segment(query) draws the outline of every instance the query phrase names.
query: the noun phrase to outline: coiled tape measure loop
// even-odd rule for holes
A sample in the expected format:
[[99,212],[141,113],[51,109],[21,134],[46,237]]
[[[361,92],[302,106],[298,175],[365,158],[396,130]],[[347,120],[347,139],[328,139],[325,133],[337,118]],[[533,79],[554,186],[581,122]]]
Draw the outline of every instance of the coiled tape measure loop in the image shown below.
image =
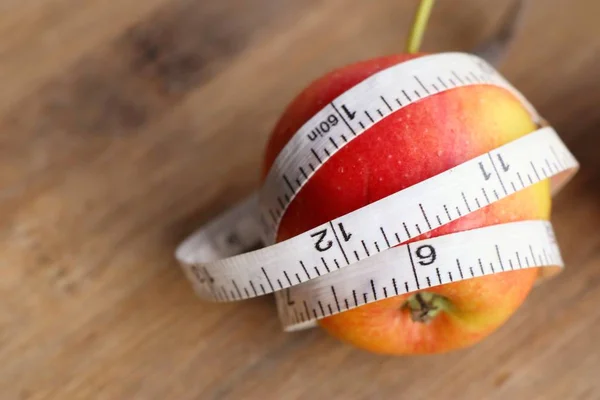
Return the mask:
[[[571,178],[578,168],[578,163],[552,128],[546,126],[419,183],[285,241],[273,244],[280,221],[294,197],[319,168],[341,148],[375,124],[399,109],[437,93],[468,85],[487,84],[505,88],[517,97],[540,126],[543,122],[531,104],[485,61],[473,55],[458,53],[443,53],[410,60],[375,74],[351,88],[321,110],[298,130],[277,157],[260,191],[200,229],[178,247],[176,257],[201,298],[213,301],[236,301],[275,292],[279,314],[286,331],[313,326],[316,320],[384,298],[450,282],[521,268],[563,265],[549,221],[527,221],[497,225],[438,237],[404,245],[406,241],[444,225],[545,179],[550,179],[553,195]],[[246,252],[261,245],[268,247]],[[557,269],[546,268],[547,275]]]

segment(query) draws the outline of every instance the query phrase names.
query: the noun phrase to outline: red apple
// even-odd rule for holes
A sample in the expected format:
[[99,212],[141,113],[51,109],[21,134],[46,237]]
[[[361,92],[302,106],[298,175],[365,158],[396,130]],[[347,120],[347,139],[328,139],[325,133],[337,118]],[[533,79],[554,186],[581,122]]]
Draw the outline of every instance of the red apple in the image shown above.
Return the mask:
[[[452,89],[426,98],[397,111],[369,129],[339,151],[319,169],[293,200],[283,218],[277,236],[278,241],[285,240],[424,180],[535,130],[536,126],[522,104],[508,90],[490,85],[476,85]],[[319,324],[333,336],[366,350],[388,354],[439,353],[472,345],[491,333],[504,323],[524,301],[539,273],[538,268],[500,273],[431,288],[420,292],[389,298],[323,319]],[[267,171],[279,152],[295,132],[318,111],[348,89],[380,70],[423,54],[387,56],[353,64],[333,71],[310,84],[287,108],[274,129],[267,146],[263,174]],[[512,221],[549,218],[551,203],[550,186],[546,180],[421,236],[415,240]]]

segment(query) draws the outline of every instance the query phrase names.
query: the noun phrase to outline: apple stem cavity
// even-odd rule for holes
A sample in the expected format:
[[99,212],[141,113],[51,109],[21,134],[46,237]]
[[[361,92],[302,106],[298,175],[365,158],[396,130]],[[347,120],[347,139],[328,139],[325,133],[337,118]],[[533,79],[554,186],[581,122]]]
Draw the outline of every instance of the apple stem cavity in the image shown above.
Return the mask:
[[435,0],[421,0],[414,17],[413,23],[407,40],[406,49],[406,53],[413,54],[419,50],[431,11],[433,7]]
[[436,293],[424,292],[419,292],[410,296],[402,307],[410,312],[413,322],[424,323],[428,323],[434,319],[441,311],[449,311],[451,307],[451,302],[445,297]]

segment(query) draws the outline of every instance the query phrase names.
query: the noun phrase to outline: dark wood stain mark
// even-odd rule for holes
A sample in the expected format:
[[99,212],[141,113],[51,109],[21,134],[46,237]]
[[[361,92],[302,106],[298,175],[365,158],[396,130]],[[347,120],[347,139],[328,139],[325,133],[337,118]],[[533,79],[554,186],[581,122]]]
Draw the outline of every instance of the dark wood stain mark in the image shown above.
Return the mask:
[[205,10],[206,6],[197,1],[161,14],[150,20],[129,30],[118,42],[118,46],[122,52],[131,56],[129,67],[131,74],[141,74],[147,79],[157,85],[164,94],[171,95],[184,93],[214,75],[223,62],[243,50],[264,19],[249,19],[242,14],[226,12],[226,8],[214,10]]
[[253,2],[235,2],[236,12],[230,9],[235,6],[229,2],[184,1],[175,6],[170,4],[129,30],[107,46],[94,51],[71,67],[16,108],[11,119],[22,127],[30,125],[22,120],[43,120],[44,130],[58,130],[71,134],[87,133],[109,135],[128,134],[148,123],[178,102],[188,93],[198,87],[218,73],[228,62],[243,51],[261,31],[288,14],[296,13],[298,7],[307,7],[306,3],[290,7],[276,0],[258,0]]

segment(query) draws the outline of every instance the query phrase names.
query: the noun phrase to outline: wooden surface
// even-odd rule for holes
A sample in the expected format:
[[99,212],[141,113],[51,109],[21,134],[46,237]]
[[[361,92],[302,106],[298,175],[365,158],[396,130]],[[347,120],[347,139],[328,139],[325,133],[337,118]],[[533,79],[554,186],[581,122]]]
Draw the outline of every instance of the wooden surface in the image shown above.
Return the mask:
[[[292,335],[281,332],[270,297],[229,305],[211,305],[196,299],[173,258],[174,247],[193,229],[255,188],[265,140],[284,105],[306,84],[331,68],[361,59],[402,50],[415,2],[388,0],[374,2],[343,0],[193,0],[3,0],[0,4],[0,302],[0,399],[384,399],[600,399],[600,126],[600,3],[594,0],[539,0],[528,3],[522,27],[501,70],[556,127],[583,166],[575,180],[555,200],[553,219],[568,268],[561,276],[536,289],[511,321],[479,346],[456,353],[418,358],[394,358],[371,355],[340,344],[317,329]],[[509,1],[450,0],[437,3],[423,49],[428,51],[469,50],[493,32]]]

